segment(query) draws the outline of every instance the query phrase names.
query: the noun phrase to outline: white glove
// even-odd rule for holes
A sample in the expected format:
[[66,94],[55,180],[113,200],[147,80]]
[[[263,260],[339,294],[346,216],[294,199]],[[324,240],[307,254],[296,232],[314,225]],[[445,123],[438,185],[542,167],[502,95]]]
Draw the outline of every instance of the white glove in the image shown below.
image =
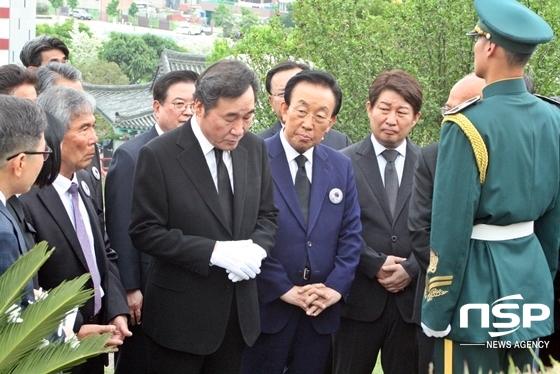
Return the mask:
[[[253,243],[247,247],[242,249],[244,252],[244,254],[250,256],[257,264],[258,262],[259,270],[255,272],[258,274],[260,273],[260,267],[262,259],[266,258],[267,254],[263,248],[258,245]],[[244,279],[227,269],[228,277],[234,283],[240,281]]]
[[451,327],[449,324],[446,329],[443,331],[438,331],[432,330],[429,328],[423,323],[421,323],[421,327],[422,327],[424,333],[429,337],[442,338],[446,336],[450,333]]
[[240,277],[233,273],[228,270],[225,271],[228,273],[228,277],[233,283],[238,282],[243,280],[244,279]]
[[256,260],[255,255],[253,251],[247,251],[247,248],[252,244],[252,240],[242,240],[236,241],[216,242],[211,258],[210,263],[228,270],[232,273],[245,280],[255,277],[260,271],[260,260]]

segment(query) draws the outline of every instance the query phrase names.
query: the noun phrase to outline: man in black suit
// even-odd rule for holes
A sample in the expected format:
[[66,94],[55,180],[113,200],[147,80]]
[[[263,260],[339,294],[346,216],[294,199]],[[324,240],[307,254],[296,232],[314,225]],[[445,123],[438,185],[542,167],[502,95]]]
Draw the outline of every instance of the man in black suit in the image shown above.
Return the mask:
[[[433,359],[434,342],[435,338],[426,336],[421,327],[421,309],[424,296],[426,272],[430,258],[430,240],[432,200],[438,147],[438,143],[434,143],[422,148],[419,153],[415,169],[409,210],[408,225],[410,232],[410,241],[413,253],[419,265],[418,281],[416,285],[416,292],[414,305],[413,320],[416,325],[417,355],[416,364],[418,365],[415,372],[422,374],[429,374],[429,366]],[[483,89],[486,84],[484,79],[477,77],[473,72],[460,80],[452,88],[446,103],[442,109],[442,114],[451,109],[456,107],[467,100],[481,95]]]
[[128,141],[116,149],[107,173],[105,189],[106,205],[106,225],[109,238],[118,255],[118,264],[121,281],[126,291],[130,315],[130,329],[133,333],[132,337],[126,340],[115,355],[115,373],[135,373],[139,374],[147,372],[147,365],[143,331],[140,325],[142,317],[141,312],[150,256],[137,250],[133,245],[128,232],[131,207],[134,170],[140,148],[156,137],[181,125],[192,117],[195,86],[198,73],[191,71],[174,71],[163,76],[156,81],[153,88],[155,124],[150,130]]
[[[303,63],[291,61],[285,61],[278,64],[268,71],[266,78],[265,85],[266,89],[269,94],[269,102],[273,110],[277,117],[277,120],[273,126],[257,134],[259,136],[264,139],[270,138],[280,131],[283,126],[282,122],[281,106],[284,101],[284,93],[285,87],[290,78],[302,70],[309,70],[309,67]],[[349,137],[345,134],[331,128],[330,130],[326,132],[321,143],[337,150],[343,149],[351,144]]]
[[[73,88],[83,92],[83,86],[81,80],[81,72],[72,66],[63,62],[50,61],[45,63],[36,70],[38,79],[37,90],[39,94],[43,91],[54,86],[61,86]],[[95,149],[95,156],[86,168],[78,171],[78,177],[80,181],[83,180],[93,189],[93,202],[101,223],[101,227],[105,225],[103,212],[104,206],[103,194],[101,178],[102,178],[99,150],[96,144]]]
[[210,66],[196,82],[194,116],[184,125],[152,140],[140,150],[134,178],[130,233],[135,248],[151,255],[143,309],[142,323],[146,337],[149,373],[239,373],[243,348],[254,343],[260,332],[257,291],[255,277],[260,271],[261,262],[273,248],[277,211],[273,199],[273,185],[264,141],[248,131],[253,119],[258,81],[255,74],[244,64],[235,60],[222,60]]
[[[85,93],[66,87],[53,87],[38,97],[39,104],[62,122],[66,129],[61,148],[62,161],[59,175],[52,185],[34,189],[20,197],[27,219],[36,231],[36,241],[46,240],[50,246],[56,247],[55,252],[38,272],[39,284],[46,289],[54,288],[62,282],[89,272],[92,276],[87,286],[94,289],[94,297],[86,302],[78,311],[74,330],[79,338],[87,335],[108,332],[114,333],[109,345],[120,345],[126,336],[131,336],[127,326],[128,310],[125,291],[120,283],[116,260],[116,255],[110,247],[104,227],[100,226],[97,214],[92,202],[92,191],[85,181],[79,181],[76,172],[88,166],[95,154],[94,149],[97,138],[94,131],[95,119],[94,115],[95,103],[92,97]],[[103,373],[103,357],[98,356],[73,369],[73,373]]]
[[399,70],[382,72],[374,81],[369,90],[369,100],[366,105],[372,133],[362,141],[341,151],[352,159],[361,211],[363,245],[359,266],[346,303],[343,307],[340,330],[334,336],[334,373],[372,373],[380,349],[383,372],[395,374],[411,374],[414,367],[412,358],[415,350],[415,326],[412,322],[415,284],[419,266],[411,252],[407,226],[409,197],[411,192],[414,168],[419,148],[406,137],[419,118],[422,102],[422,91],[416,80],[406,72]]

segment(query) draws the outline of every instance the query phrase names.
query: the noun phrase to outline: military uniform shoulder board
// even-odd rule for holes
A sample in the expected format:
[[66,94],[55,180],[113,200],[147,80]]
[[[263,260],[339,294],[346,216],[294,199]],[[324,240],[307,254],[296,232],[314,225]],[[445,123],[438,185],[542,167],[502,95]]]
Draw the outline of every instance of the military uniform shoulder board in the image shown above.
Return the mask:
[[548,97],[536,94],[533,95],[535,96],[542,100],[552,104],[560,108],[560,97]]
[[470,99],[469,99],[455,107],[445,112],[444,115],[448,115],[455,114],[460,112],[466,108],[482,100],[481,96],[477,96]]
[[489,159],[487,148],[481,135],[472,122],[462,113],[450,114],[447,111],[442,123],[449,122],[456,124],[464,133],[471,145],[475,158],[479,174],[480,183],[484,184],[485,182]]

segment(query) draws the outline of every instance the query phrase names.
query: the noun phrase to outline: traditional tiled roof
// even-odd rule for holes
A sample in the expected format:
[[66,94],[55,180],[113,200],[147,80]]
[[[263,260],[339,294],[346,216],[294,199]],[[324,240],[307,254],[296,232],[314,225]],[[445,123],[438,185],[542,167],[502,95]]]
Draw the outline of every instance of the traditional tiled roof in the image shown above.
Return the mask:
[[201,55],[178,52],[165,49],[162,54],[152,82],[135,85],[98,85],[83,83],[84,90],[89,93],[96,99],[98,112],[117,129],[128,132],[132,131],[141,132],[146,131],[154,124],[152,87],[154,81],[161,76],[171,71],[184,70],[191,70],[201,73],[205,68],[205,56]]
[[[98,112],[112,124],[116,127],[117,112],[120,116],[131,117],[152,108],[153,97],[150,90],[152,82],[136,85],[98,85],[83,83],[84,90],[92,95],[96,99]],[[141,131],[146,129],[137,129]]]
[[203,55],[185,53],[164,49],[161,55],[158,66],[154,75],[153,83],[161,76],[172,71],[185,70],[189,70],[194,71],[200,74],[205,70],[206,64],[206,57]]
[[155,119],[152,107],[142,112],[126,116],[116,112],[116,120],[114,124],[115,128],[124,129],[130,131],[137,131],[141,132],[149,130],[155,123]]

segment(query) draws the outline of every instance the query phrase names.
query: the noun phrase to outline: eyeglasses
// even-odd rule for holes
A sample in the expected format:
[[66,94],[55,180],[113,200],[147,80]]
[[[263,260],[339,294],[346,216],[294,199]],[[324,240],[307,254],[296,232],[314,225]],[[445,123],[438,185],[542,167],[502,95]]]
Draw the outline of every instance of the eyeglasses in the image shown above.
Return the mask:
[[172,103],[172,104],[176,110],[184,111],[184,110],[188,108],[189,109],[192,111],[194,111],[194,107],[195,103],[193,102],[194,103],[175,102],[177,103]]
[[282,93],[271,94],[272,97],[284,98],[284,92],[280,92]]
[[304,119],[308,117],[306,116],[312,115],[312,121],[313,119],[315,124],[322,126],[327,125],[331,122],[331,119],[329,119],[321,115],[315,115],[310,113],[305,110],[301,109],[295,109],[291,107],[289,108],[295,113],[296,117],[300,119]]
[[51,148],[47,145],[45,151],[28,151],[20,152],[7,158],[6,161],[8,161],[14,158],[23,153],[23,154],[34,155],[40,154],[43,155],[43,161],[46,161],[49,157],[49,155],[53,152]]

